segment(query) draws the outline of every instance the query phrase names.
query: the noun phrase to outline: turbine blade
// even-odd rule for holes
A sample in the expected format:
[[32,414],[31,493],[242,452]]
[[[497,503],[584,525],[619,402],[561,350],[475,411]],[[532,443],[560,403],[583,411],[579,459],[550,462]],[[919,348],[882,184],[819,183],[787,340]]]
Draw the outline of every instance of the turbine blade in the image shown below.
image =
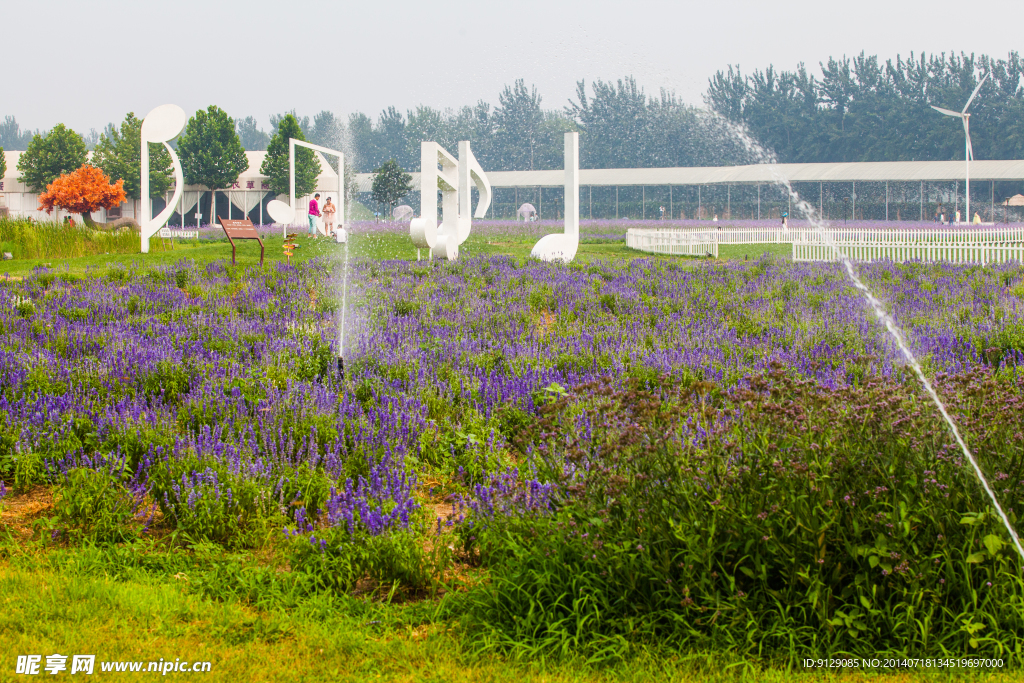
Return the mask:
[[945,115],[961,118],[964,117],[962,113],[934,106],[930,107]]
[[987,78],[989,74],[987,72],[978,84],[963,109],[963,113],[965,113],[978,93]]

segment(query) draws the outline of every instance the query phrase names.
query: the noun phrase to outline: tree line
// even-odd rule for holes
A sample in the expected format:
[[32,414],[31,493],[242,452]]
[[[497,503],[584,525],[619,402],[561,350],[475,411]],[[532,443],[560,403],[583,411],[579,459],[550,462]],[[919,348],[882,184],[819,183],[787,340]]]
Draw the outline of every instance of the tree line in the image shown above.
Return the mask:
[[[89,159],[87,142],[83,136],[61,123],[48,132],[33,134],[18,162],[19,180],[33,192],[43,194],[57,182],[88,168],[98,169],[123,192],[122,197],[136,201],[141,199],[141,120],[130,111],[119,126],[109,125],[99,137]],[[217,106],[212,105],[205,110],[198,110],[188,121],[184,130],[174,143],[181,163],[185,184],[201,186],[212,192],[231,188],[248,168],[249,162],[239,136],[235,120]],[[296,116],[289,113],[277,120],[277,128],[272,136],[268,136],[268,149],[260,170],[267,178],[267,188],[274,194],[289,193],[289,174],[288,151],[290,138],[306,140]],[[174,181],[170,156],[162,144],[150,144],[150,199],[163,199]],[[315,188],[320,169],[312,149],[301,148],[296,151],[296,192],[299,196],[307,194]],[[84,184],[62,186],[62,195],[66,204],[83,198],[70,198],[70,187],[86,188]],[[97,186],[98,178],[90,177],[91,188]],[[213,210],[204,214],[213,217]]]
[[[344,119],[325,109],[311,118],[292,111],[271,116],[269,133],[251,116],[234,119],[215,105],[196,113],[177,142],[187,183],[220,189],[229,187],[245,169],[244,150],[269,150],[263,169],[273,193],[287,193],[287,139],[294,137],[346,152],[349,186],[352,173],[376,171],[392,158],[401,169],[418,169],[420,141],[436,141],[454,152],[459,140],[469,140],[484,169],[497,170],[561,169],[563,132],[580,131],[582,168],[700,166],[754,163],[759,158],[733,133],[738,124],[781,162],[936,160],[963,159],[964,148],[960,122],[931,110],[931,104],[959,111],[982,76],[989,75],[972,107],[971,130],[976,159],[1024,158],[1024,63],[1015,51],[1004,59],[969,55],[924,55],[880,61],[877,56],[831,58],[820,65],[821,75],[812,75],[803,64],[793,71],[780,71],[771,66],[745,74],[735,65],[710,77],[703,109],[683,103],[670,91],[648,95],[631,77],[610,81],[578,82],[574,97],[560,108],[546,108],[537,88],[519,80],[499,91],[495,107],[484,101],[458,109],[440,110],[425,105],[403,112],[390,106],[373,119],[360,111]],[[84,162],[87,149],[94,149],[93,162],[114,178],[124,178],[127,195],[138,200],[138,118],[129,113],[120,125],[109,124],[99,135],[82,136],[60,124],[49,132],[23,131],[11,115],[0,124],[0,149],[26,149],[24,177],[35,190]],[[161,146],[153,146],[153,196],[164,196],[170,182],[169,161]],[[313,152],[299,149],[298,194],[311,190],[317,176]],[[42,151],[59,147],[60,155]]]
[[821,76],[812,75],[802,63],[793,71],[778,71],[772,66],[744,75],[738,66],[714,74],[705,97],[707,106],[735,123],[743,124],[757,141],[774,153],[780,162],[836,162],[964,159],[965,149],[961,122],[932,110],[932,105],[960,112],[980,80],[989,75],[969,110],[973,153],[977,159],[1024,159],[1024,63],[1015,51],[1003,59],[970,55],[914,55],[881,61],[875,56],[832,58],[820,65]]

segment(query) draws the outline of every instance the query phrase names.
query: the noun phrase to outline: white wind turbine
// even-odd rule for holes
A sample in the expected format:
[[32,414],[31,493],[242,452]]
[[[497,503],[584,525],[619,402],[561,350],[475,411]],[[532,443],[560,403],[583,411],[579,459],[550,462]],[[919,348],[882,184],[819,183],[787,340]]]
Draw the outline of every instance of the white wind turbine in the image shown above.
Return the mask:
[[970,115],[967,111],[989,74],[985,74],[971,95],[961,112],[957,112],[934,106],[932,108],[945,115],[960,118],[964,127],[965,135],[966,192],[965,194],[966,210],[965,220],[970,223],[970,179],[969,166],[970,162],[973,158],[973,152],[969,130],[969,121]]

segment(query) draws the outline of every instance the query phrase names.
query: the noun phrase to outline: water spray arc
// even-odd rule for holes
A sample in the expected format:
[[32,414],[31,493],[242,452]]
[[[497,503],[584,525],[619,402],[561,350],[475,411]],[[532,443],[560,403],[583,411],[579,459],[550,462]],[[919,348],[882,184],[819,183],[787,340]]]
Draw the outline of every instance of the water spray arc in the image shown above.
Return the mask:
[[347,238],[342,241],[344,245],[343,278],[342,281],[342,298],[338,331],[338,345],[337,368],[338,376],[340,380],[344,381],[345,377],[344,362],[344,342],[345,320],[347,308],[347,285],[349,269],[349,242]]
[[287,204],[278,200],[269,201],[267,208],[272,218],[277,222],[282,224],[283,237],[287,237],[287,227],[294,222],[296,211],[296,163],[295,159],[296,147],[304,147],[325,154],[333,155],[337,158],[338,198],[337,205],[337,227],[336,240],[344,245],[342,303],[338,331],[337,371],[340,378],[344,380],[344,331],[349,261],[348,254],[348,232],[345,226],[344,163],[344,153],[340,151],[291,138],[289,142],[289,200]]
[[782,184],[786,187],[800,211],[804,213],[822,236],[827,247],[831,249],[846,270],[847,274],[857,289],[861,291],[878,319],[895,340],[904,358],[909,364],[928,395],[942,416],[960,449],[971,464],[977,477],[1007,530],[1022,560],[1024,560],[1024,548],[1017,533],[996,497],[973,454],[962,437],[956,424],[914,355],[895,321],[856,273],[852,263],[835,244],[827,230],[815,213],[813,208],[794,191],[788,181],[782,180]]
[[985,74],[969,98],[962,111],[958,112],[941,108],[932,105],[932,108],[945,115],[960,118],[964,129],[965,137],[965,177],[966,181],[965,194],[965,212],[964,221],[971,222],[970,205],[970,161],[973,160],[973,150],[970,137],[969,126],[970,115],[967,111],[987,78],[989,74]]
[[898,347],[942,417],[963,454],[971,464],[972,468],[1013,542],[1020,557],[1024,562],[1024,548],[1017,533],[995,495],[978,462],[962,437],[956,424],[914,355],[894,319],[858,276],[852,262],[836,245],[827,227],[812,205],[802,199],[789,182],[777,169],[774,157],[763,149],[743,128],[723,119],[727,128],[753,153],[763,162],[767,162],[777,184],[785,188],[798,211],[804,214],[821,237],[826,246],[831,249],[854,285],[864,296],[875,315],[895,341]]

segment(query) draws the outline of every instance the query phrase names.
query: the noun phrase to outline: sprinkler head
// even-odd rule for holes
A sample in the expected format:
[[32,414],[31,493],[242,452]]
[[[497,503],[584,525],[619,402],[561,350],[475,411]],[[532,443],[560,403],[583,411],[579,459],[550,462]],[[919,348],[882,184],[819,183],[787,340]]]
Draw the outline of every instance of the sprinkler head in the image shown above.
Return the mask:
[[338,375],[341,380],[344,380],[345,376],[344,371],[344,360],[342,357],[338,357],[337,362]]

